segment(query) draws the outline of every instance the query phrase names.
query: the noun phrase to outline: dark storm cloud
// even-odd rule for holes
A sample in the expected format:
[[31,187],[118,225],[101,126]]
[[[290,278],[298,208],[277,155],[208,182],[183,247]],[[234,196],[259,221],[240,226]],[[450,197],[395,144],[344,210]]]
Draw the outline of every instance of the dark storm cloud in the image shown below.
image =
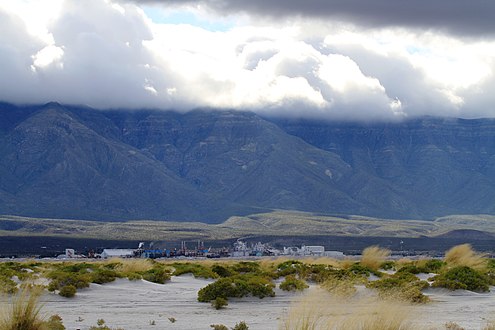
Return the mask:
[[495,35],[495,1],[487,0],[353,0],[233,0],[213,0],[209,1],[193,0],[134,0],[139,3],[170,5],[199,4],[221,13],[246,13],[264,17],[279,18],[283,16],[311,17],[340,20],[367,27],[385,27],[389,26],[408,27],[424,29],[437,29],[453,34],[469,36],[480,36]]

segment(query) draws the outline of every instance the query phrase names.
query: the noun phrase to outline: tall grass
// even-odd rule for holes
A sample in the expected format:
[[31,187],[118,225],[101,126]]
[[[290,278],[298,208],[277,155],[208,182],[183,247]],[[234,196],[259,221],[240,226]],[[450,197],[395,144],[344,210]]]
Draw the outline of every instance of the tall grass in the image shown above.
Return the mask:
[[47,330],[46,325],[40,314],[41,307],[38,301],[42,291],[38,289],[22,289],[17,295],[13,297],[10,306],[6,306],[2,312],[0,320],[0,330]]
[[465,266],[470,267],[477,270],[482,270],[486,268],[487,264],[487,260],[485,255],[478,253],[472,249],[471,244],[464,244],[455,246],[446,252],[444,260],[450,266]]
[[291,306],[286,317],[282,322],[279,328],[282,330],[349,330],[418,330],[418,326],[409,321],[413,318],[414,312],[414,307],[410,305],[401,303],[394,301],[384,301],[375,297],[363,296],[354,296],[353,298],[347,299],[330,295],[322,290],[315,290]]
[[391,251],[387,249],[381,248],[377,246],[371,246],[364,249],[362,254],[361,261],[362,265],[374,270],[378,270],[382,264],[390,255]]
[[111,262],[117,262],[119,263],[116,270],[124,274],[129,274],[140,273],[145,272],[153,268],[153,263],[148,259],[111,259]]

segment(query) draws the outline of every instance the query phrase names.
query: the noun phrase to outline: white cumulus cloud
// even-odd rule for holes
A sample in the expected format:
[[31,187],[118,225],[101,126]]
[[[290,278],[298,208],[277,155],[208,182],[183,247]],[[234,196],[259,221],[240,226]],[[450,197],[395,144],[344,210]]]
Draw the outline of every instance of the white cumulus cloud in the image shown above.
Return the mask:
[[[495,116],[492,106],[494,101],[495,40],[489,38],[469,38],[427,29],[410,28],[410,24],[377,25],[364,29],[350,21],[346,24],[323,22],[321,15],[310,15],[305,18],[286,18],[277,23],[255,17],[258,10],[243,10],[239,23],[220,30],[211,29],[215,14],[200,7],[201,2],[188,1],[192,7],[180,7],[185,13],[192,8],[195,16],[205,13],[209,25],[156,21],[151,18],[149,8],[142,9],[140,2],[127,2],[106,0],[12,1],[0,0],[0,60],[2,64],[0,79],[0,101],[20,103],[39,103],[51,101],[105,108],[154,108],[188,110],[197,107],[233,108],[270,114],[351,119],[392,119],[423,115],[440,115],[470,117]],[[236,12],[228,8],[229,22],[235,22]],[[166,11],[168,7],[162,3],[159,10]]]

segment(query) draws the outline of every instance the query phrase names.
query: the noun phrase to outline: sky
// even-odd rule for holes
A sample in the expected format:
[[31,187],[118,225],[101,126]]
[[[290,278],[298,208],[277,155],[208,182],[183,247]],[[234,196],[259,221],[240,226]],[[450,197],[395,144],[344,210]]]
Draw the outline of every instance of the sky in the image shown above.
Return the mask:
[[469,118],[495,117],[495,1],[489,0],[243,0],[83,0],[0,0],[0,101],[22,104],[56,102],[102,108],[150,108],[185,111],[197,108],[235,109],[253,111],[266,115],[335,119],[368,120],[395,120],[427,115]]

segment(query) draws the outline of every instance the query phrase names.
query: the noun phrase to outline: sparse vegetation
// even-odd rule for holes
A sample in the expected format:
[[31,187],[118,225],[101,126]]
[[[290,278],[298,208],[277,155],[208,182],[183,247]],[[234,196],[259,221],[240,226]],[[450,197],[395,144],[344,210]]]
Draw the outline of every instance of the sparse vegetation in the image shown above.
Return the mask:
[[123,330],[125,329],[119,328],[110,328],[110,327],[106,325],[106,323],[104,319],[99,319],[97,320],[97,324],[96,326],[92,326],[88,329],[91,330]]
[[420,291],[430,286],[428,282],[419,280],[413,273],[402,271],[376,281],[369,282],[366,287],[378,290],[380,296],[384,299],[400,300],[413,303],[425,303],[429,301],[429,298]]
[[248,330],[249,328],[247,324],[245,323],[247,322],[242,321],[238,323],[231,329],[236,330]]
[[212,306],[216,309],[218,310],[223,308],[227,306],[228,304],[228,300],[224,298],[220,297],[215,298],[217,299],[212,300]]
[[[335,299],[346,306],[350,300],[362,305],[369,302],[362,302],[362,285],[377,292],[378,299],[368,303],[384,306],[388,302],[413,309],[414,304],[428,302],[428,298],[422,291],[430,285],[425,281],[420,281],[416,275],[422,273],[433,273],[433,286],[447,288],[452,290],[463,289],[484,293],[495,281],[495,261],[475,252],[467,245],[449,249],[444,260],[434,259],[408,260],[404,259],[394,261],[386,260],[387,250],[375,247],[368,249],[361,260],[300,259],[296,260],[278,259],[264,259],[260,261],[215,260],[175,261],[163,261],[139,259],[116,259],[108,261],[32,262],[0,262],[0,289],[11,295],[20,288],[36,287],[40,282],[34,282],[40,275],[50,280],[47,289],[66,297],[71,297],[91,283],[105,284],[118,278],[143,279],[157,283],[166,283],[173,275],[192,274],[196,277],[216,279],[215,281],[199,290],[197,298],[199,302],[208,302],[217,310],[229,305],[228,299],[250,296],[261,298],[275,296],[274,280],[279,278],[281,290],[300,291],[308,288],[307,282],[314,283],[309,293],[319,287],[326,297],[320,306],[325,307]],[[335,310],[329,311],[310,303],[298,312],[293,308],[297,322],[289,315],[282,329],[345,329],[350,327],[354,329],[372,329],[383,320],[379,310],[367,311],[363,309],[351,309],[354,317],[348,318],[338,314]],[[40,320],[40,330],[63,330],[63,322],[54,316],[46,321]],[[102,323],[90,328],[112,330],[106,324]],[[493,323],[487,323],[483,330],[494,330]],[[408,329],[409,323],[404,321],[400,329]],[[384,268],[395,272],[383,272]],[[175,322],[175,318],[169,318],[170,322]],[[223,325],[212,324],[212,328]],[[471,267],[459,264],[471,264]]]
[[228,327],[222,324],[213,324],[209,326],[212,328],[214,329],[212,330],[229,330]]
[[287,291],[302,291],[307,288],[309,287],[304,280],[301,280],[297,278],[293,275],[287,275],[282,283],[279,285],[280,289]]

